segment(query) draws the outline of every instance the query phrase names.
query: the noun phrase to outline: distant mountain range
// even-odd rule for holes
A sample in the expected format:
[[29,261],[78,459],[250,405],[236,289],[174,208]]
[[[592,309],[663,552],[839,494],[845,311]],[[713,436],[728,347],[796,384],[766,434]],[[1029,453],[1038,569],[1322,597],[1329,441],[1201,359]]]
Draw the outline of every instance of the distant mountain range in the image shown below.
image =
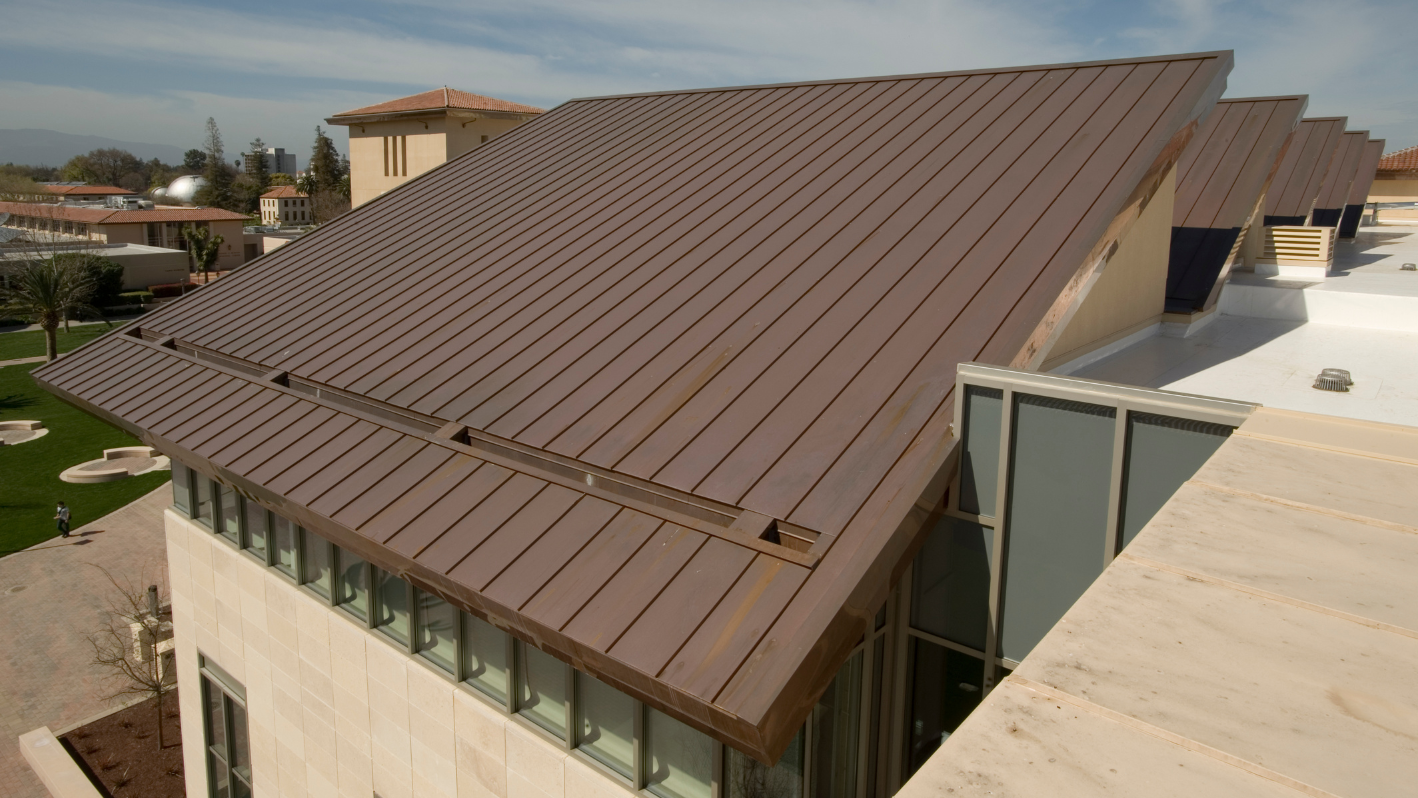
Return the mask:
[[0,164],[11,163],[22,165],[59,167],[73,157],[101,148],[117,148],[127,150],[142,160],[156,158],[169,165],[181,164],[184,150],[177,146],[124,141],[98,136],[68,134],[45,129],[0,129]]

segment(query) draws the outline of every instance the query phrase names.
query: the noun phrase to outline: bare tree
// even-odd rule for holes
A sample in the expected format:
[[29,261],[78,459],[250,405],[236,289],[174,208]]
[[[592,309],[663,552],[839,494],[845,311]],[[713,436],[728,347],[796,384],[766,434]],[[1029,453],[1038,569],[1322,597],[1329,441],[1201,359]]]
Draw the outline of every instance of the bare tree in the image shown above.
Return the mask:
[[128,696],[156,699],[159,749],[166,747],[163,732],[163,699],[176,689],[175,673],[165,666],[160,644],[172,638],[171,619],[162,617],[169,600],[162,568],[144,567],[136,580],[130,577],[120,579],[101,566],[93,565],[104,575],[113,588],[103,611],[104,626],[86,637],[94,652],[92,663],[107,671],[110,690],[105,699],[109,701]]

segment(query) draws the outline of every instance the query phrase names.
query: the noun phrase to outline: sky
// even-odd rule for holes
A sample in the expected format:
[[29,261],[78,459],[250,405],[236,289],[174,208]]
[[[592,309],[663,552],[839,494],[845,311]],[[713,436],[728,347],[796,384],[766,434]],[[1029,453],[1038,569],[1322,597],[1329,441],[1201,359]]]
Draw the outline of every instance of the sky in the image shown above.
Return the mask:
[[[254,137],[297,153],[305,166],[317,125],[334,113],[443,86],[549,108],[574,97],[657,90],[997,67],[1229,49],[1237,54],[1227,97],[1309,93],[1308,116],[1349,116],[1349,129],[1368,129],[1392,150],[1418,144],[1418,48],[1411,44],[1418,14],[1415,0],[874,0],[724,0],[678,3],[661,0],[444,0],[222,3],[151,0],[0,0],[0,128],[42,128],[128,140],[199,148],[207,116],[216,118],[229,152],[243,150]],[[331,136],[347,152],[347,134],[337,127]]]

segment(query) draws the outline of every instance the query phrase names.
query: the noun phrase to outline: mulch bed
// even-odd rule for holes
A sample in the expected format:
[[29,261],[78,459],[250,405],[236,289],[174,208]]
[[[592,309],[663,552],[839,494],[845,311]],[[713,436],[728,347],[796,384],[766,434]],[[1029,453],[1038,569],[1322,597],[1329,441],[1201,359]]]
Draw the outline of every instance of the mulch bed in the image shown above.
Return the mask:
[[185,786],[177,692],[173,691],[163,699],[163,730],[166,747],[160,750],[158,744],[155,699],[150,699],[73,730],[61,737],[61,741],[103,794],[115,798],[185,798]]

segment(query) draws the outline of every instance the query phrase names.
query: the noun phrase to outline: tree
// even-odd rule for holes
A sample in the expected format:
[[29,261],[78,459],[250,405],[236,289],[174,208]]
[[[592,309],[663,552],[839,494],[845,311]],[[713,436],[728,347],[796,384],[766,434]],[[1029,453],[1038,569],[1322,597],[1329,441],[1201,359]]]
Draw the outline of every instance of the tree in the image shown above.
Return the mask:
[[287,173],[276,172],[271,174],[268,181],[268,186],[282,186],[280,185],[292,186],[296,185],[296,179]]
[[0,172],[0,201],[23,202],[32,202],[45,197],[47,193],[45,188],[25,175],[4,172]]
[[220,235],[213,236],[209,226],[197,226],[189,223],[183,229],[183,235],[188,243],[189,251],[195,270],[202,274],[204,283],[207,283],[207,274],[216,263],[224,237]]
[[101,317],[100,312],[90,304],[95,288],[92,275],[72,259],[44,257],[26,260],[5,276],[5,286],[0,291],[3,302],[0,306],[0,315],[22,319],[39,325],[45,333],[46,361],[53,361],[57,356],[57,331],[59,324],[71,317]]
[[128,151],[117,148],[100,148],[83,155],[75,156],[62,168],[61,173],[66,180],[87,182],[98,185],[118,186],[130,174],[141,174],[144,168],[142,161]]
[[195,173],[199,173],[204,171],[206,167],[207,155],[203,150],[197,149],[190,149],[184,153],[183,167],[190,172]]
[[226,163],[222,138],[214,119],[209,117],[206,124],[206,133],[204,141],[205,155],[205,169],[203,175],[207,182],[194,199],[197,205],[229,209],[233,206],[232,186],[234,175]]
[[333,188],[337,183],[341,175],[340,161],[339,154],[330,138],[324,134],[322,129],[317,124],[316,135],[309,167],[306,173],[313,174],[320,188]]
[[[94,654],[92,662],[107,671],[111,690],[106,699],[110,701],[127,695],[156,699],[159,749],[166,748],[163,733],[163,699],[176,689],[176,679],[170,663],[164,668],[164,658],[158,650],[158,644],[172,638],[170,608],[164,614],[163,607],[170,607],[161,568],[144,567],[137,581],[130,578],[121,581],[101,566],[92,565],[103,573],[114,588],[102,613],[103,626],[87,637]],[[149,588],[142,586],[152,570],[158,574]]]
[[264,192],[269,184],[270,175],[267,169],[265,157],[267,147],[259,137],[251,142],[249,152],[245,160],[245,173],[252,178],[260,191]]

